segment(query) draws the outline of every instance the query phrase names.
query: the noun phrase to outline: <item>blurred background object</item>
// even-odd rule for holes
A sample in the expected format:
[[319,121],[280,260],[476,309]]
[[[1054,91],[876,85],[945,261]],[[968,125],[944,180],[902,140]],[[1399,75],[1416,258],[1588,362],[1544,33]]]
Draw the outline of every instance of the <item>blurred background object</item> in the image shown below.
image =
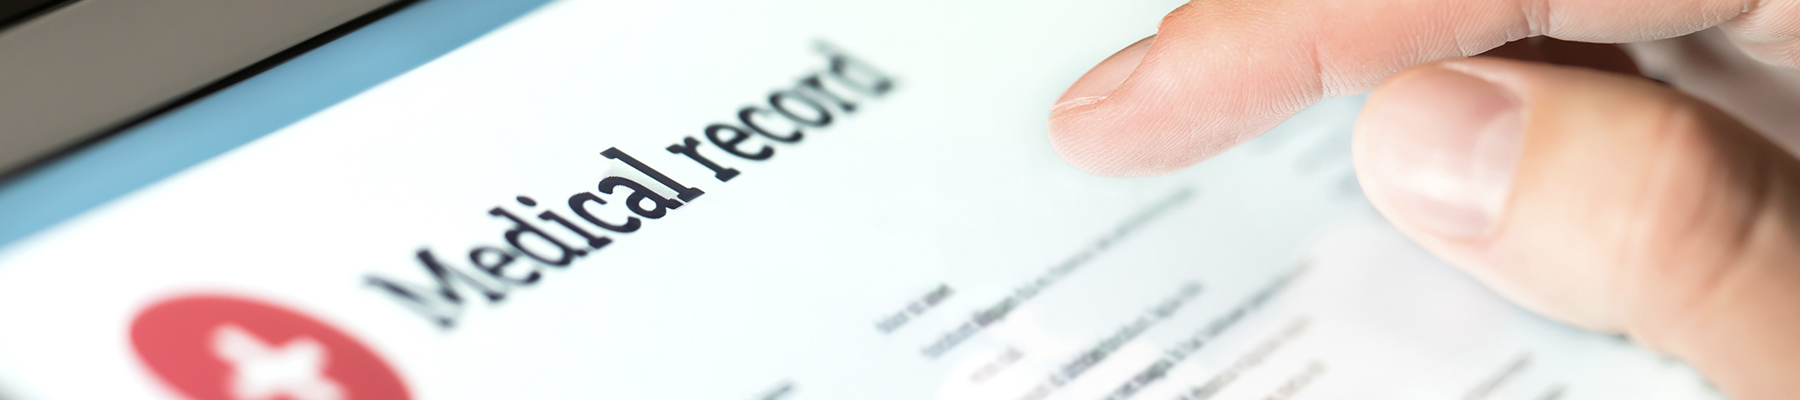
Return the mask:
[[297,1],[261,0],[0,0],[0,172],[9,177],[32,163],[105,134],[229,76],[394,1],[388,0],[319,0]]
[[60,6],[74,2],[71,0],[6,0],[0,2],[0,29],[10,26],[17,22],[24,21],[35,15],[52,10]]

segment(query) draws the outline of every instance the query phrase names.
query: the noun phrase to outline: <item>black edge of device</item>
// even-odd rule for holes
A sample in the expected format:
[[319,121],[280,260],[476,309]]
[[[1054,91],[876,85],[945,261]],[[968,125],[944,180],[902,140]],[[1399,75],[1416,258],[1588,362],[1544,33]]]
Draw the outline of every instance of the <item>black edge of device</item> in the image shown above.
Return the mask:
[[0,3],[0,31],[3,31],[76,2],[80,0],[13,0],[17,3]]
[[[278,52],[259,61],[169,100],[152,106],[121,121],[100,129],[76,142],[48,152],[13,168],[0,173],[0,185],[28,174],[71,154],[114,136],[137,125],[238,83],[277,66],[419,2],[421,0],[396,0]],[[35,16],[80,0],[60,0],[55,6],[39,11]]]

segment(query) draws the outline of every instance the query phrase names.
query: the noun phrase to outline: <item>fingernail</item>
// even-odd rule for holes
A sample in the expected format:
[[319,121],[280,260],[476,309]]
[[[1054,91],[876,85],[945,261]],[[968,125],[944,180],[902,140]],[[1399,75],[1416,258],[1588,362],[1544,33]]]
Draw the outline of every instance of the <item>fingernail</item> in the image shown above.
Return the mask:
[[1094,103],[1112,94],[1137,67],[1144,57],[1155,37],[1153,34],[1128,46],[1102,61],[1081,77],[1057,100],[1056,105],[1052,107],[1053,113],[1074,106]]
[[1459,71],[1440,67],[1409,74],[1377,92],[1359,128],[1366,136],[1370,187],[1389,202],[1390,219],[1397,216],[1448,236],[1481,237],[1489,233],[1504,209],[1519,155],[1523,128],[1522,106],[1509,91],[1493,83]]

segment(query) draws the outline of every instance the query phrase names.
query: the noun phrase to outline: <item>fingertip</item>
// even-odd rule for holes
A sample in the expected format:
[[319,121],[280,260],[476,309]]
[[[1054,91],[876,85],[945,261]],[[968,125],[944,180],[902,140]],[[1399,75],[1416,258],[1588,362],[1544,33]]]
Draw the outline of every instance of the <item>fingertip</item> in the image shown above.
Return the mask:
[[[1096,175],[1122,177],[1150,176],[1174,173],[1204,161],[1234,147],[1268,129],[1264,126],[1243,127],[1248,117],[1237,119],[1220,118],[1218,123],[1195,121],[1197,112],[1171,111],[1158,104],[1130,103],[1131,98],[1107,97],[1061,107],[1049,118],[1048,135],[1053,148],[1063,159],[1079,169]],[[1266,125],[1273,126],[1278,119]]]
[[1155,41],[1156,36],[1152,35],[1128,45],[1097,64],[1071,85],[1057,101],[1053,108],[1059,108],[1064,104],[1081,98],[1104,98],[1117,89],[1137,68]]
[[1357,126],[1365,158],[1362,163],[1368,192],[1381,195],[1380,208],[1390,216],[1416,223],[1437,235],[1453,237],[1478,237],[1487,234],[1498,218],[1510,186],[1523,129],[1523,113],[1515,95],[1493,83],[1450,68],[1434,65],[1404,72],[1383,85],[1371,99]]
[[1129,157],[1121,157],[1118,140],[1109,140],[1108,135],[1087,127],[1081,123],[1082,118],[1093,112],[1094,105],[1105,97],[1082,97],[1059,104],[1055,109],[1049,121],[1049,137],[1053,150],[1064,160],[1081,171],[1100,176],[1123,177],[1148,175],[1133,168]]
[[1049,136],[1054,150],[1069,163],[1082,171],[1097,175],[1121,177],[1155,175],[1173,172],[1199,161],[1170,163],[1156,161],[1168,158],[1170,149],[1162,143],[1154,143],[1153,129],[1130,117],[1139,108],[1128,100],[1111,97],[1137,71],[1157,38],[1153,35],[1128,45],[1099,63],[1070,86],[1052,107],[1049,123]]

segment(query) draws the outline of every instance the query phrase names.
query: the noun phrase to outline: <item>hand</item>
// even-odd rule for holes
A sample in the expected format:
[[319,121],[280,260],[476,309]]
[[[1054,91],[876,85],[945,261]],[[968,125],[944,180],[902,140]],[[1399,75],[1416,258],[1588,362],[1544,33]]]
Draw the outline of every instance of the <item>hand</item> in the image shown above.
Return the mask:
[[[1377,85],[1356,127],[1354,151],[1359,178],[1374,205],[1413,239],[1527,308],[1582,327],[1626,334],[1649,347],[1685,359],[1735,399],[1776,399],[1800,392],[1800,300],[1800,161],[1761,134],[1800,134],[1800,73],[1785,68],[1800,66],[1800,0],[1212,0],[1189,3],[1166,16],[1156,36],[1124,48],[1074,84],[1053,109],[1049,133],[1057,151],[1079,168],[1102,175],[1154,175],[1184,168],[1253,137],[1321,98],[1362,92]],[[1716,25],[1742,52],[1722,51],[1714,33],[1635,47],[1639,59],[1664,61],[1646,68],[1664,75],[1676,88],[1630,74],[1636,69],[1620,52],[1597,45],[1530,39],[1497,51],[1513,59],[1471,56],[1538,35],[1589,42],[1630,42],[1684,36]],[[1729,107],[1723,111],[1694,96]]]

